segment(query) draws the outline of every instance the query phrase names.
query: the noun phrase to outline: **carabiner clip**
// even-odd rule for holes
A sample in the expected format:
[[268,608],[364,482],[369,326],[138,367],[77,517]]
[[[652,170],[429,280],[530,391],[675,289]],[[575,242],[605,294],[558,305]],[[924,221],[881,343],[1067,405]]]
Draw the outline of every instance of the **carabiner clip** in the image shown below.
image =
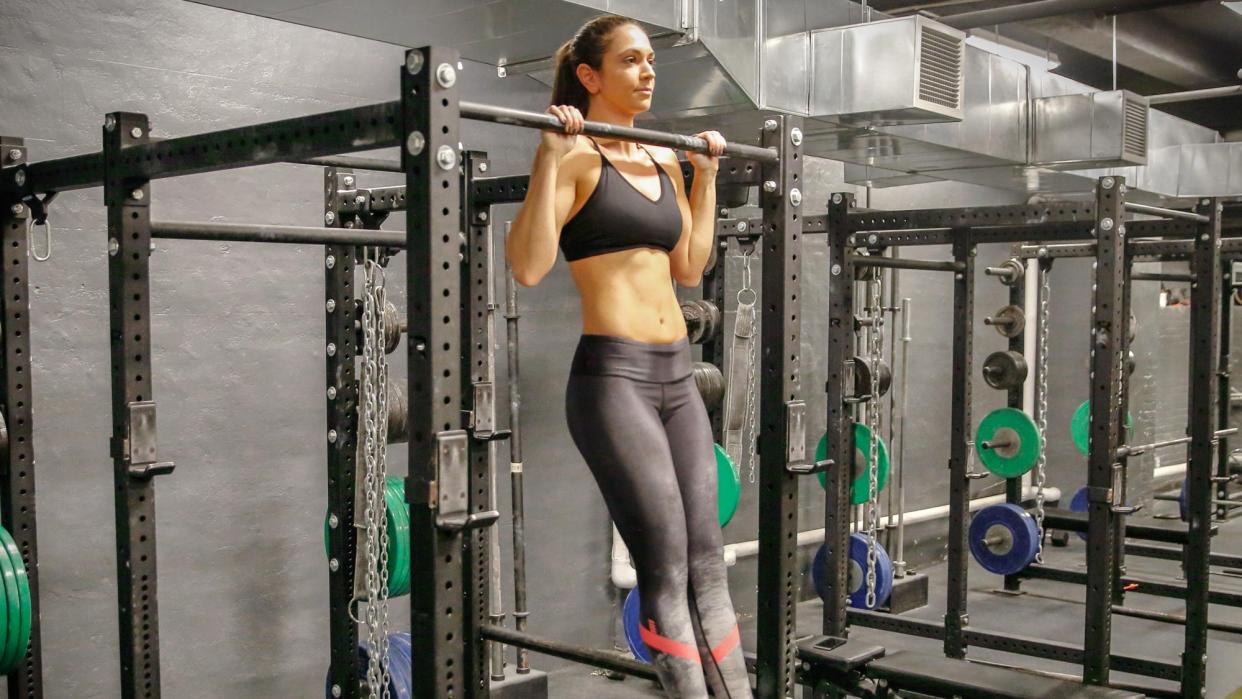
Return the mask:
[[51,228],[45,217],[42,224],[45,229],[45,246],[46,254],[43,256],[39,256],[33,241],[34,237],[33,233],[33,229],[40,224],[36,223],[32,220],[28,223],[28,245],[32,257],[36,260],[42,262],[49,260],[52,254],[51,235]]
[[[48,222],[48,207],[57,194],[57,191],[50,191],[41,199],[33,195],[28,203],[32,214],[27,230],[28,244],[31,255],[35,260],[42,262],[47,261],[52,256],[51,237],[51,228]],[[39,225],[45,226],[45,247],[46,253],[43,257],[37,254],[33,241],[33,227]]]

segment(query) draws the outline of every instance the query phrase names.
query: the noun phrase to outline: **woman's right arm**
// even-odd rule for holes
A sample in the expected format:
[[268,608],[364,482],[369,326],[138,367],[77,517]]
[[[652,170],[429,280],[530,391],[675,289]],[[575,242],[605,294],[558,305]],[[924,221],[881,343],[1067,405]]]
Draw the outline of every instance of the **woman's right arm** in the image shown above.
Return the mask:
[[565,167],[565,157],[574,146],[583,121],[579,112],[572,107],[552,106],[548,111],[559,117],[565,126],[565,132],[543,131],[540,144],[533,163],[526,197],[518,214],[511,225],[506,242],[506,254],[517,282],[528,287],[536,285],[555,264],[560,234],[576,196],[576,176],[572,167]]

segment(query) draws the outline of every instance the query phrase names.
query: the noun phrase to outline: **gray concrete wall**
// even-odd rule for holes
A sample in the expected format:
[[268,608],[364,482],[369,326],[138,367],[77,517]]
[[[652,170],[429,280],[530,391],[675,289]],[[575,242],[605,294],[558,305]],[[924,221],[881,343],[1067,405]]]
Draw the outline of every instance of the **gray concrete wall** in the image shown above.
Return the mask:
[[[154,391],[160,408],[160,456],[178,462],[177,472],[157,481],[162,685],[166,696],[317,696],[327,660],[327,576],[321,540],[325,500],[322,251],[319,247],[160,241],[151,261]],[[32,161],[98,151],[103,114],[118,109],[148,113],[156,137],[179,136],[395,99],[401,48],[172,0],[12,1],[0,3],[0,133],[27,138]],[[32,338],[46,696],[111,697],[119,695],[109,392],[105,211],[100,188],[63,193],[53,207],[54,257],[31,266]],[[520,290],[531,628],[540,634],[595,646],[612,645],[616,594],[608,581],[610,527],[603,503],[564,427],[563,390],[580,323],[572,282],[562,262],[537,288]],[[153,216],[157,218],[320,225],[322,171],[314,167],[273,166],[153,182]],[[911,509],[943,504],[947,447],[944,403],[948,396],[948,283],[935,275],[907,274],[902,292],[917,299],[908,429]],[[1081,397],[1087,303],[1085,262],[1057,268],[1053,305],[1054,426],[1062,424]],[[804,238],[803,357],[810,449],[823,431],[823,385],[827,254],[822,238]],[[548,89],[528,78],[500,81],[487,66],[467,63],[461,80],[462,98],[540,110]],[[489,153],[496,174],[525,173],[536,141],[532,133],[464,122],[463,142]],[[886,208],[1011,203],[1005,192],[948,184],[875,192],[873,205]],[[1172,315],[1135,298],[1141,321],[1156,315],[1159,332],[1139,333],[1144,378],[1174,395],[1186,369],[1163,364],[1162,343],[1181,336]],[[1003,286],[980,276],[977,360],[1004,342],[980,318],[1005,301]],[[842,186],[839,164],[810,161],[804,190],[811,206]],[[740,510],[725,535],[730,542],[753,539],[757,531],[755,488],[746,483]],[[739,613],[755,613],[755,560],[749,558],[731,573]],[[1055,450],[1052,483],[1077,485],[1082,461]],[[816,486],[802,492],[800,525],[822,526],[822,498]],[[911,559],[935,559],[942,543],[937,525],[915,532],[926,544]],[[391,266],[392,298],[404,308],[403,259]],[[998,393],[976,390],[976,419],[1001,401]],[[399,183],[398,176],[362,174],[363,187]],[[392,471],[405,473],[405,448],[392,449]],[[509,571],[511,527],[502,519],[505,569]],[[508,482],[501,468],[499,507],[508,513]],[[981,250],[980,263],[999,261],[1004,250]],[[408,608],[398,600],[391,613],[404,627]],[[395,376],[404,375],[403,351],[393,355]],[[512,206],[497,208],[493,221],[512,217]],[[565,663],[538,658],[539,668],[559,668]],[[385,227],[399,231],[404,218],[395,215]],[[502,343],[497,371],[506,370]]]

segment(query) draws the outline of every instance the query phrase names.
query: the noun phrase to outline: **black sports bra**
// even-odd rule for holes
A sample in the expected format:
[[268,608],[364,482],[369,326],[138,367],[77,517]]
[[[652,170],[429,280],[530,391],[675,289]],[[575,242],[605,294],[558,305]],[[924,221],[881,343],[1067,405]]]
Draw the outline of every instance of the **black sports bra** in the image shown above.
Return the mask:
[[601,155],[601,172],[595,188],[584,204],[562,228],[559,243],[567,261],[638,247],[653,247],[670,253],[679,240],[682,230],[682,218],[670,178],[662,166],[655,162],[660,184],[660,197],[654,201],[639,191],[617,171],[591,138],[592,147]]

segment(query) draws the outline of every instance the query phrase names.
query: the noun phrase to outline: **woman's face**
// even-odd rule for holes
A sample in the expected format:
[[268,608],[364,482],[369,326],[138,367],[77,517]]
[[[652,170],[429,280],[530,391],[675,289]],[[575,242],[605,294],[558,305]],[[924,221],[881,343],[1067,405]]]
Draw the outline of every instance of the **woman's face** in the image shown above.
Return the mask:
[[584,82],[594,97],[605,100],[618,110],[636,114],[650,109],[655,79],[654,63],[655,55],[647,36],[641,28],[630,23],[616,28],[611,35],[608,49],[604,54],[600,71],[594,71],[584,65],[580,66],[580,74],[584,68],[592,74],[592,83]]

